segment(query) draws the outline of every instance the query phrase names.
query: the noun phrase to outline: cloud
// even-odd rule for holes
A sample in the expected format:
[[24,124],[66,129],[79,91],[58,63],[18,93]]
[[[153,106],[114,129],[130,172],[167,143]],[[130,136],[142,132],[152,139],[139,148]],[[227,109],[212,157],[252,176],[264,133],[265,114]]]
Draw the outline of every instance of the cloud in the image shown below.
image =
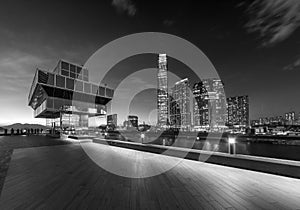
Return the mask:
[[33,77],[35,71],[38,66],[44,67],[48,62],[49,64],[49,60],[41,58],[37,56],[29,54],[25,54],[20,52],[7,52],[4,54],[0,55],[0,89],[1,94],[10,93],[27,94],[29,88],[31,84]]
[[256,0],[247,6],[246,12],[249,16],[249,20],[246,26],[247,30],[251,33],[256,32],[260,34],[260,36],[263,40],[263,45],[265,46],[275,44],[285,40],[300,26],[300,0]]
[[131,0],[113,0],[112,3],[112,4],[117,10],[117,12],[122,13],[127,13],[127,15],[131,16],[131,17],[135,15],[137,11],[137,9],[135,5],[133,4]]
[[299,55],[298,59],[296,59],[293,63],[288,65],[283,68],[285,70],[294,70],[296,68],[300,67],[300,57]]

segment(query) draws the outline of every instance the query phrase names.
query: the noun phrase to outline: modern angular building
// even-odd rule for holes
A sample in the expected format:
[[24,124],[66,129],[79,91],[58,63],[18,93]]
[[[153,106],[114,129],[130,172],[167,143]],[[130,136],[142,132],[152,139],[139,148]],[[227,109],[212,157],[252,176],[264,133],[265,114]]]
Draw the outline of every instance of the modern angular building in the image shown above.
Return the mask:
[[28,103],[34,111],[34,118],[46,118],[50,122],[52,127],[58,127],[61,129],[73,127],[76,130],[88,129],[90,127],[96,127],[89,118],[94,118],[100,115],[106,115],[106,105],[112,98],[114,93],[113,89],[89,82],[89,73],[87,69],[79,65],[62,60],[60,60],[52,72],[46,71],[39,69],[36,70],[30,90],[28,98]]
[[159,54],[158,63],[158,70],[157,77],[158,81],[157,86],[158,84],[157,91],[157,108],[158,112],[157,121],[157,126],[160,127],[165,127],[168,125],[169,109],[168,100],[169,102],[168,93],[168,87],[167,68],[167,55],[165,54]]
[[247,95],[243,96],[241,96],[231,97],[227,99],[228,107],[228,125],[231,126],[248,127],[249,125],[249,99]]
[[172,127],[178,128],[185,129],[189,130],[191,126],[191,121],[190,100],[190,88],[189,81],[186,77],[185,79],[179,81],[175,83],[175,85],[171,90],[172,93],[170,97],[170,123]]

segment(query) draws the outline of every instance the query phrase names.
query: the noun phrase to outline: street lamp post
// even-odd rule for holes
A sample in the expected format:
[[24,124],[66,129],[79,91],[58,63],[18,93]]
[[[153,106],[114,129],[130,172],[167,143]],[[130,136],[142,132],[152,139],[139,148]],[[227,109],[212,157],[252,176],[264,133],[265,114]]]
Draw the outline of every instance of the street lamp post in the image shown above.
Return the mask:
[[143,132],[141,135],[142,145],[144,142],[145,134]]
[[230,154],[234,154],[235,156],[236,152],[236,138],[234,137],[230,137],[229,135],[228,140],[228,153]]

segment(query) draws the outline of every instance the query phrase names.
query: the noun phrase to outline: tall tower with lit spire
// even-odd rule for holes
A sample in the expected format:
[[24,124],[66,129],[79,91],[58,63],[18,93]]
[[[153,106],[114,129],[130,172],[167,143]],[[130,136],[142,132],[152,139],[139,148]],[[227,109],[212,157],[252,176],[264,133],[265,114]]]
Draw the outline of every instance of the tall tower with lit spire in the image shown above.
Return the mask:
[[165,54],[159,54],[158,61],[158,72],[157,76],[158,80],[157,86],[158,84],[157,91],[157,107],[158,111],[157,124],[160,127],[166,127],[168,122],[168,114],[169,110],[168,101],[168,87],[167,68],[167,55]]

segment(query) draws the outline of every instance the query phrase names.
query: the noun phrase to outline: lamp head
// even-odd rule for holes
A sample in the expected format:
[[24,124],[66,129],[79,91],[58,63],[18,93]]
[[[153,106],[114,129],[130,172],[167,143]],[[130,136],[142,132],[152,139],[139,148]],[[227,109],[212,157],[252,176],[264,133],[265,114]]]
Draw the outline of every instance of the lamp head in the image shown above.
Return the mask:
[[234,137],[228,137],[228,140],[229,144],[235,144],[236,142],[236,138]]

